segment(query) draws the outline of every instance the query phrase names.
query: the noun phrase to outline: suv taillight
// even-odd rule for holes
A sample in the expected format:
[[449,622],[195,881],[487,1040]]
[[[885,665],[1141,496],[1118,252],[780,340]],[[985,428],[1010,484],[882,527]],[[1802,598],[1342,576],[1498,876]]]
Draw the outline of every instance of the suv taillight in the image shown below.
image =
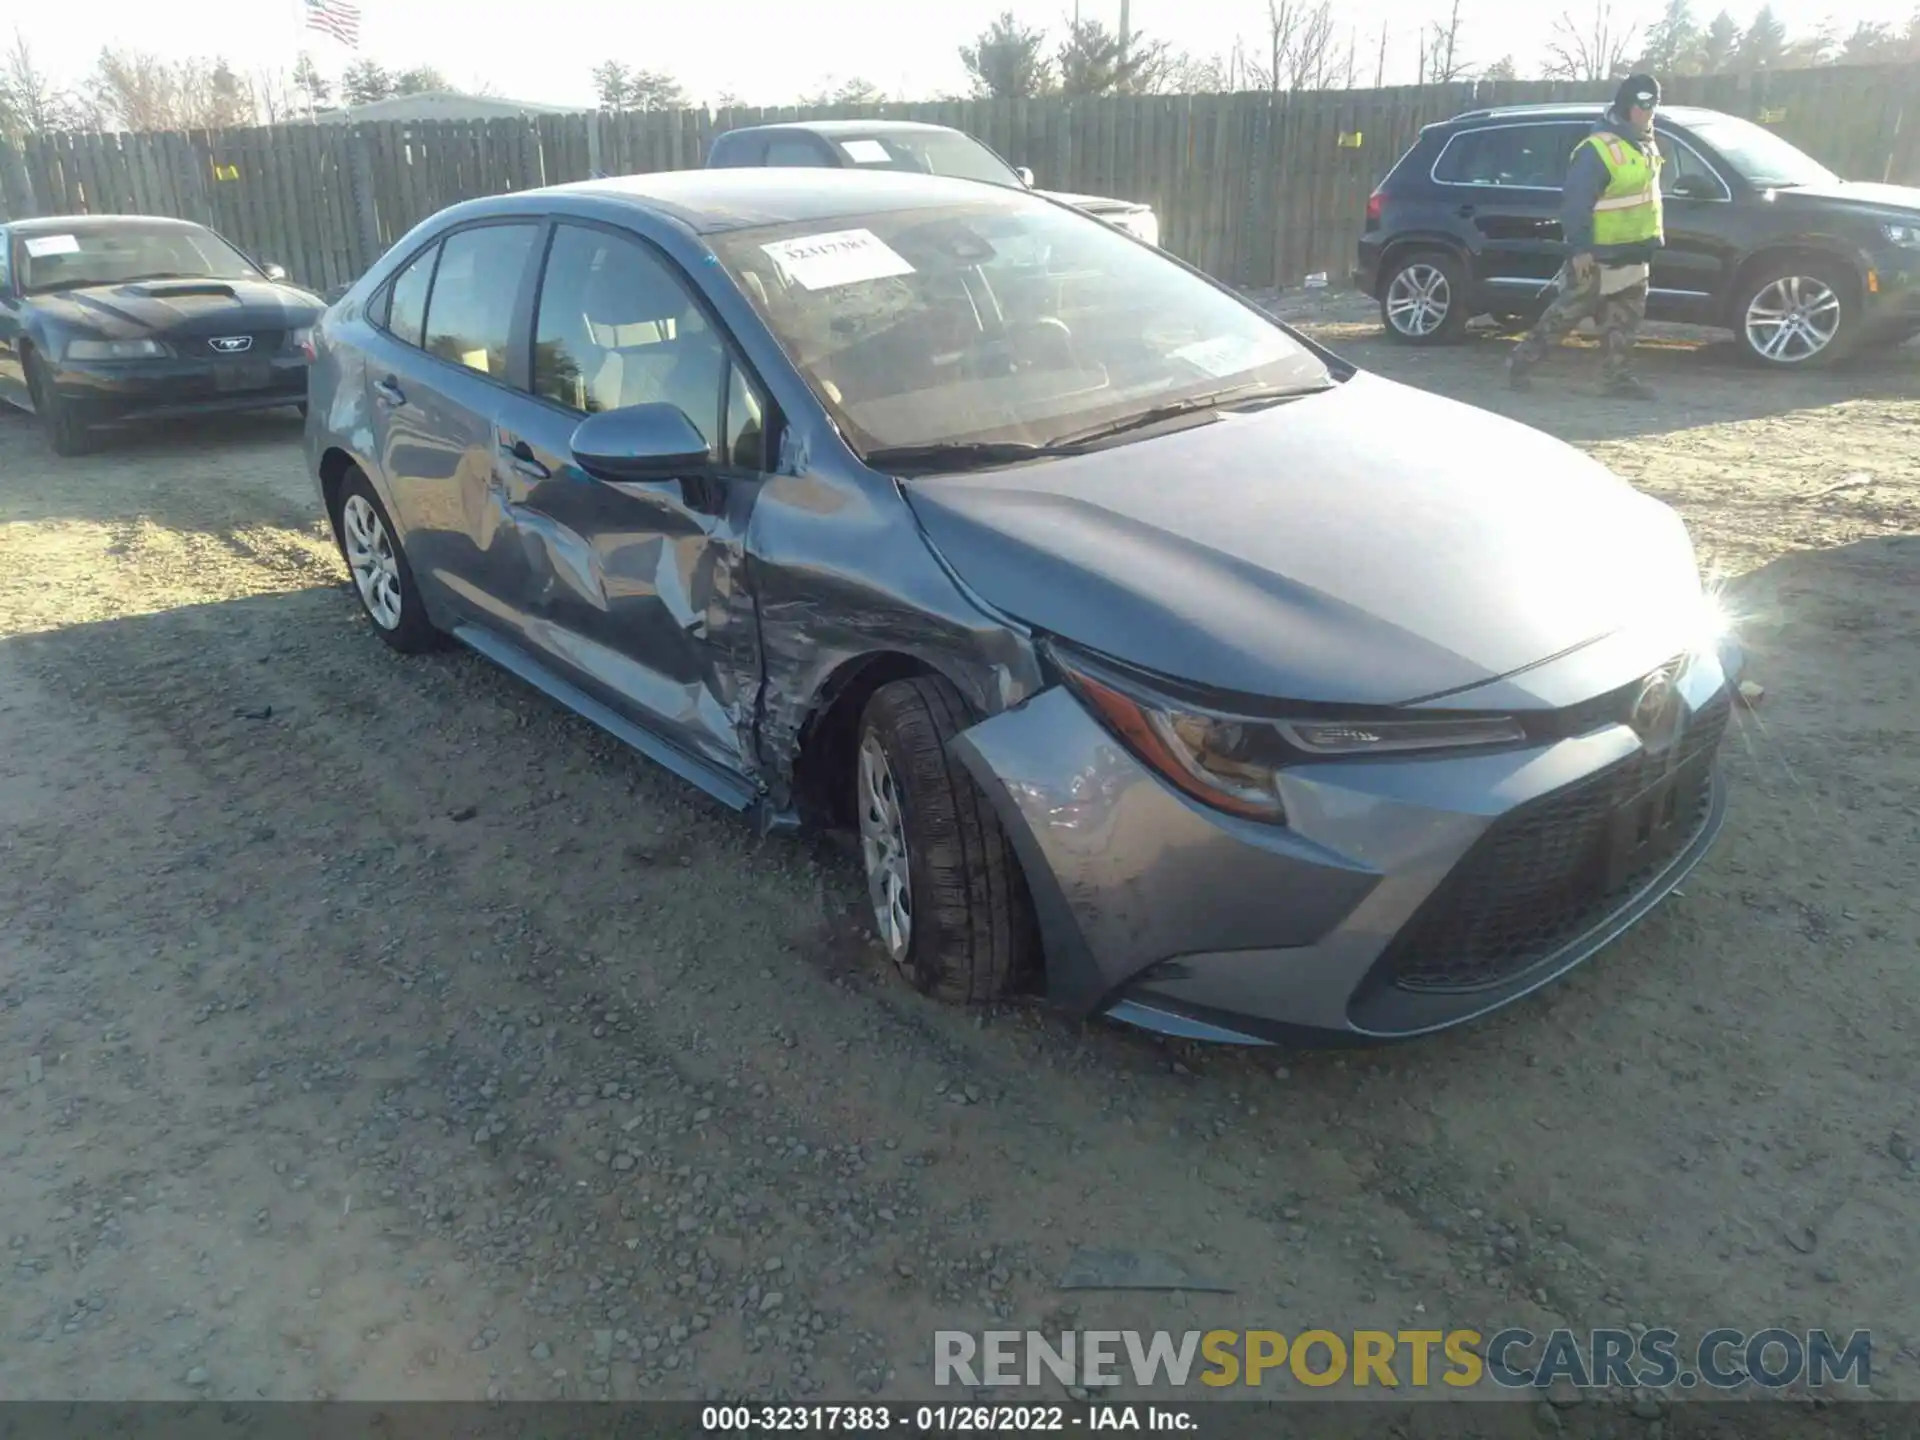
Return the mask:
[[1379,224],[1382,213],[1382,194],[1377,190],[1369,196],[1366,207],[1365,216],[1367,222],[1370,226]]

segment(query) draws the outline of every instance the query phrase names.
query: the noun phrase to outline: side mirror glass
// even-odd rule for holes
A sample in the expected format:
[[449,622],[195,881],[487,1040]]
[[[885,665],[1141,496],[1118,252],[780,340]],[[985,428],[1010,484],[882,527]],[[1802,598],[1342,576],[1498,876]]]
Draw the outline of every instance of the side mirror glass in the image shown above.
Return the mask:
[[269,263],[264,266],[264,274],[267,280],[275,282],[283,282],[289,278],[287,270],[281,265],[277,263]]
[[1023,185],[1030,189],[1034,187],[1036,183],[1034,172],[1028,167],[1022,166],[1016,168],[1016,173]]
[[707,473],[711,465],[708,442],[684,411],[669,403],[648,403],[595,414],[582,421],[571,436],[570,447],[575,461],[589,476],[610,482],[666,480]]

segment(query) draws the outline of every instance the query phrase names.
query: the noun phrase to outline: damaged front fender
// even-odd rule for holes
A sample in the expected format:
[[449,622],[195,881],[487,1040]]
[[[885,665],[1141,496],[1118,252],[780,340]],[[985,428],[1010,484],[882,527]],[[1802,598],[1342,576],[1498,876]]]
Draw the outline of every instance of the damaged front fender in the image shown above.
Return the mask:
[[1340,923],[1378,883],[1379,875],[1285,828],[1205,810],[1177,794],[1131,755],[1061,686],[957,735],[951,746],[993,804],[1020,857],[1041,925],[1050,998],[1074,1015],[1107,1010],[1142,973],[1184,954],[1283,948],[1313,944]]

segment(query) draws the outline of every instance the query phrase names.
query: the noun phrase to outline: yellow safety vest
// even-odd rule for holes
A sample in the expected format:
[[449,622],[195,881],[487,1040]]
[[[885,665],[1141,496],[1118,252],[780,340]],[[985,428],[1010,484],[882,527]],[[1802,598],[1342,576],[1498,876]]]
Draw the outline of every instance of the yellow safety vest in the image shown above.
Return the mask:
[[1642,149],[1609,132],[1596,132],[1581,143],[1597,150],[1611,177],[1607,188],[1593,209],[1593,242],[1597,251],[1640,245],[1663,237],[1663,216],[1659,177],[1662,161],[1656,148]]

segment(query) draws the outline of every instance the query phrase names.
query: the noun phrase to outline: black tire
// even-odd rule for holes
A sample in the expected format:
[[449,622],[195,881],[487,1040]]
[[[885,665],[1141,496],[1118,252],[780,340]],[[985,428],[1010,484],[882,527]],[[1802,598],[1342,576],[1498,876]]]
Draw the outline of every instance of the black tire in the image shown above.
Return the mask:
[[92,449],[94,437],[83,415],[56,393],[41,356],[34,351],[27,354],[25,368],[29,393],[46,442],[55,454],[64,457],[82,456]]
[[[1389,338],[1404,344],[1423,346],[1459,343],[1472,316],[1465,268],[1457,257],[1442,250],[1422,249],[1398,253],[1382,276],[1378,298],[1382,324]],[[1401,290],[1402,285],[1416,287],[1429,297],[1442,299],[1444,308],[1428,329],[1421,329],[1414,321],[1416,312],[1402,308],[1412,297]],[[1432,317],[1427,312],[1419,312],[1423,324]]]
[[[944,679],[925,675],[884,685],[869,699],[861,719],[853,775],[856,814],[867,837],[864,750],[872,743],[886,756],[903,832],[911,900],[906,952],[893,958],[916,989],[954,1003],[982,1003],[998,999],[1026,984],[1038,968],[1039,944],[1032,904],[1020,863],[987,798],[947,749],[947,742],[972,720],[958,691]],[[871,878],[870,845],[862,843]]]
[[[442,647],[447,637],[430,623],[417,584],[388,514],[366,476],[356,468],[348,472],[342,483],[333,519],[337,538],[356,598],[381,639],[400,653],[419,654]],[[398,614],[392,623],[371,602],[355,567],[355,544],[350,527],[360,515],[357,507],[363,503],[369,509],[392,559],[392,589],[383,587],[381,593],[393,597]]]
[[[1730,321],[1737,344],[1744,358],[1757,366],[1780,371],[1824,368],[1845,359],[1857,347],[1859,324],[1859,278],[1838,261],[1787,258],[1755,270],[1744,278],[1736,295]],[[1749,320],[1752,309],[1774,287],[1784,282],[1790,286],[1798,279],[1804,295],[1811,289],[1807,282],[1824,288],[1837,307],[1838,320],[1832,338],[1812,353],[1795,352],[1796,347],[1787,345],[1788,354],[1771,356],[1755,338]]]

